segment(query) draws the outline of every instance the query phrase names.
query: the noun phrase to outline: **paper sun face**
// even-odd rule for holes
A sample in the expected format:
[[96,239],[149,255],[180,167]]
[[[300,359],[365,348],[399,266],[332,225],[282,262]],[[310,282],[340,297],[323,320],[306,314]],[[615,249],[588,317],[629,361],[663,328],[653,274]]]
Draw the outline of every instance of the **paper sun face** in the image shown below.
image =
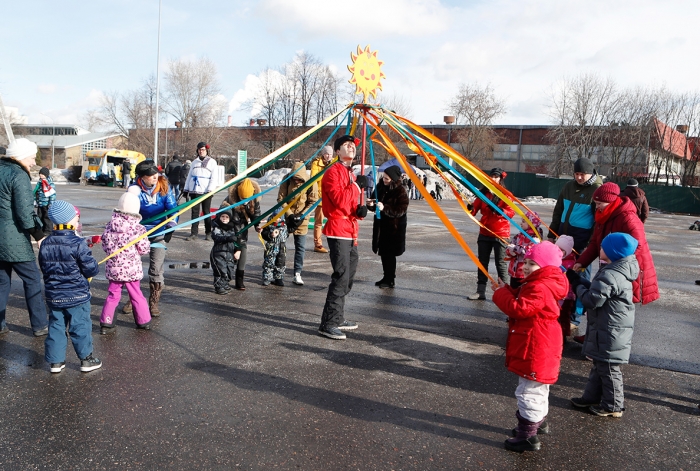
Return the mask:
[[383,63],[377,59],[377,51],[371,52],[368,44],[363,51],[358,44],[357,51],[357,55],[350,53],[354,65],[348,66],[349,71],[353,74],[349,82],[356,85],[356,93],[363,93],[364,97],[365,104],[370,94],[376,99],[376,89],[382,90],[382,85],[380,80],[386,77],[381,70]]

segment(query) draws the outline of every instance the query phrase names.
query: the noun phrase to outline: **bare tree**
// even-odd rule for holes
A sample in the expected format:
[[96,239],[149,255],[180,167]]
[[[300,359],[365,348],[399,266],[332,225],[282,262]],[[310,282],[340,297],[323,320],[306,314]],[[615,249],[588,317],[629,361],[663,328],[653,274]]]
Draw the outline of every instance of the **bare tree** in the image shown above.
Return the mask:
[[165,108],[177,121],[181,122],[183,127],[202,127],[213,126],[221,123],[227,104],[221,95],[221,88],[217,76],[217,68],[213,61],[205,57],[193,61],[182,59],[174,59],[169,61],[164,77],[164,98]]
[[504,101],[496,95],[490,84],[483,86],[476,82],[460,84],[457,94],[451,99],[447,106],[448,112],[456,117],[456,124],[464,124],[464,127],[453,132],[453,141],[461,145],[464,156],[476,164],[481,166],[493,153],[494,146],[499,142],[499,138],[493,129],[493,120],[506,113],[506,106]]

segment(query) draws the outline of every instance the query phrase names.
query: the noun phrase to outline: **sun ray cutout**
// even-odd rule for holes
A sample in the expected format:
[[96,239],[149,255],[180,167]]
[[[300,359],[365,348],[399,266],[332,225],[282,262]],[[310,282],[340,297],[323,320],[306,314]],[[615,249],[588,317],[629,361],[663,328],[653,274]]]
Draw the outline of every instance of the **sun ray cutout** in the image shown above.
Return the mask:
[[364,50],[358,44],[357,49],[357,54],[351,53],[352,65],[348,66],[348,70],[353,74],[349,82],[356,85],[356,89],[355,93],[362,93],[364,97],[363,102],[367,104],[370,94],[375,100],[377,96],[377,89],[382,90],[381,78],[386,78],[381,69],[383,62],[378,60],[377,56],[378,51],[370,52],[370,45],[367,45]]

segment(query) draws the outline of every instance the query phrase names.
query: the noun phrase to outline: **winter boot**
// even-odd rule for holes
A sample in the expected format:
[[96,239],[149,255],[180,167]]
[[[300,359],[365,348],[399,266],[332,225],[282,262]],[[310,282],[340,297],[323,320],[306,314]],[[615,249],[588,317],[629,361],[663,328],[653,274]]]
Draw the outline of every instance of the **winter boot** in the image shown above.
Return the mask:
[[157,317],[161,314],[158,306],[163,287],[163,283],[155,282],[150,282],[150,294],[148,302],[150,312],[153,317]]
[[244,283],[244,270],[236,270],[235,275],[235,289],[243,291],[246,289]]
[[133,307],[130,301],[129,301],[123,306],[122,311],[122,313],[127,314],[131,314],[133,311]]
[[507,450],[519,452],[530,451],[539,451],[541,444],[537,435],[539,427],[544,421],[544,419],[538,422],[530,422],[523,418],[518,411],[516,415],[518,422],[516,437],[507,439],[504,444]]
[[472,300],[485,300],[486,298],[485,294],[486,290],[486,285],[484,284],[478,284],[476,293],[467,296],[467,299]]

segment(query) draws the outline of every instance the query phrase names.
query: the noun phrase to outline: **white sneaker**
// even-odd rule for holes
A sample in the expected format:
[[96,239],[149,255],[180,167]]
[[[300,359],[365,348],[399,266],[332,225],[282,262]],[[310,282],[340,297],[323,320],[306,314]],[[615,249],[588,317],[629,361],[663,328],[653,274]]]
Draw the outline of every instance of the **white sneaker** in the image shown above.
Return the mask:
[[301,277],[301,274],[299,273],[295,273],[293,282],[298,285],[304,285],[304,283]]

